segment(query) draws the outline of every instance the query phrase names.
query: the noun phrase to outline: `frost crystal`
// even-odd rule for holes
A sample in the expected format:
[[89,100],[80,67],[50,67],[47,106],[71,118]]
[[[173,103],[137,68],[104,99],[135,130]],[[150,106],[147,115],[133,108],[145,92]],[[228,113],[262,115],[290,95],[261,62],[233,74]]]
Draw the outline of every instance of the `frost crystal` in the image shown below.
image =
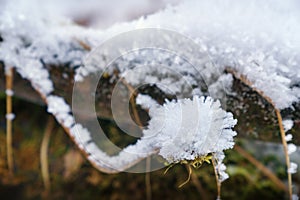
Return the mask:
[[233,147],[234,143],[233,138],[237,133],[231,129],[238,122],[233,117],[231,113],[227,113],[221,109],[219,101],[215,101],[209,97],[202,97],[194,96],[193,99],[184,99],[176,101],[166,102],[163,106],[155,107],[151,107],[149,112],[151,119],[147,130],[144,130],[144,138],[155,137],[153,145],[159,149],[159,154],[163,157],[170,163],[177,162],[183,160],[193,160],[198,157],[206,155],[210,153],[219,152]]
[[70,107],[65,101],[62,97],[54,96],[55,95],[51,95],[46,98],[46,99],[48,106],[48,107],[47,111],[55,116],[58,121],[66,127],[69,128],[75,123],[74,117],[70,114],[71,110]]
[[290,143],[289,145],[288,143],[288,154],[292,154],[293,153],[297,150],[297,146],[294,144]]
[[13,120],[15,118],[15,114],[11,113],[7,114],[6,115],[6,119],[9,120]]
[[299,198],[297,194],[293,194],[292,196],[292,200],[299,200]]
[[73,126],[70,130],[71,134],[73,135],[76,142],[80,144],[84,144],[83,145],[88,142],[91,141],[91,137],[89,131],[85,128],[81,126],[83,125],[77,124]]
[[285,119],[287,120],[283,120],[283,123],[282,121],[284,128],[285,132],[289,131],[293,126],[294,124],[293,120]]
[[149,109],[149,108],[158,106],[157,102],[148,95],[146,95],[138,94],[137,99],[136,97],[136,102],[138,105],[142,105],[140,106],[145,109]]
[[291,141],[293,137],[292,134],[288,134],[285,136],[285,140],[288,142]]
[[295,174],[293,173],[297,173],[297,169],[298,167],[297,163],[291,162],[290,164],[290,168],[288,169],[288,173]]
[[226,168],[226,166],[222,163],[225,157],[224,152],[217,152],[213,154],[213,156],[217,163],[216,164],[215,168],[218,173],[218,178],[220,182],[222,182],[228,178],[229,178],[229,175],[225,172]]
[[14,94],[13,90],[9,89],[8,88],[5,92],[7,96],[13,96]]
[[49,113],[55,114],[60,113],[67,113],[71,111],[69,106],[66,103],[62,97],[53,96],[49,96],[47,99],[48,107],[48,109],[47,109]]

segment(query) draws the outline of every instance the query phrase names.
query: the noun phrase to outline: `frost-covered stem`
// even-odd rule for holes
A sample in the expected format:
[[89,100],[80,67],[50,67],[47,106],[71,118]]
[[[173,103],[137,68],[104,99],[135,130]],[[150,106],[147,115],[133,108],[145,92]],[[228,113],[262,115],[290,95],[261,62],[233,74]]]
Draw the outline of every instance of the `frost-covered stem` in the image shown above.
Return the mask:
[[50,136],[54,126],[54,118],[53,120],[52,116],[49,116],[47,123],[47,124],[42,141],[41,147],[40,150],[40,159],[42,178],[44,183],[46,196],[47,195],[48,195],[50,191],[51,187],[50,180],[48,162],[48,149],[50,138]]
[[[280,130],[281,138],[284,150],[286,161],[287,169],[290,169],[290,158],[289,158],[287,142],[285,138],[286,135],[284,129],[282,121],[282,117],[280,111],[281,110],[275,109],[276,114],[278,119],[278,122]],[[290,172],[288,172],[288,189],[290,200],[292,200],[292,176]]]
[[[255,87],[254,87],[253,83],[249,80],[248,80],[246,76],[238,74],[237,72],[233,70],[228,68],[229,69],[226,69],[227,72],[233,74],[235,78],[236,78],[251,88],[255,91],[262,97],[266,100],[274,107],[277,117],[280,130],[281,138],[285,156],[286,160],[286,165],[288,170],[290,167],[290,159],[289,157],[287,143],[285,137],[286,135],[283,126],[281,114],[279,108],[278,110],[275,104],[272,100],[271,98],[264,94],[264,92]],[[288,185],[289,199],[292,200],[292,177],[291,173],[288,172]]]
[[[13,115],[12,110],[12,95],[7,93],[6,96],[6,135],[7,159],[9,172],[12,176],[13,174],[14,165],[13,160],[13,156],[12,137],[12,118],[8,116],[10,116]],[[6,91],[12,91],[13,83],[13,68],[9,68],[6,72]]]
[[212,163],[214,170],[216,180],[217,188],[217,200],[220,200],[221,198],[221,182],[219,178],[218,172],[217,165],[215,158],[212,158]]
[[284,183],[271,171],[260,162],[256,159],[250,154],[246,151],[240,146],[236,144],[235,144],[234,148],[239,154],[245,158],[251,163],[267,177],[279,188],[287,192],[287,189]]

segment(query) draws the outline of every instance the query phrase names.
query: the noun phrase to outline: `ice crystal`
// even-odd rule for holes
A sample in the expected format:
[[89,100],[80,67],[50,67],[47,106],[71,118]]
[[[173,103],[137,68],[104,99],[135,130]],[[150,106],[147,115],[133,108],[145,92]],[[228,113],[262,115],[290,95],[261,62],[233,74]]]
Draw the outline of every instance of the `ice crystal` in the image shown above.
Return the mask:
[[66,127],[69,128],[75,123],[74,117],[70,114],[71,110],[70,106],[68,105],[62,97],[55,96],[53,95],[49,95],[46,99],[48,106],[48,107],[47,111],[55,116],[58,121]]
[[218,178],[220,182],[222,182],[228,178],[229,178],[229,176],[226,172],[226,167],[223,163],[223,161],[225,157],[224,152],[217,152],[213,154],[213,156],[217,163],[216,164],[215,168],[218,173]]
[[7,89],[5,92],[7,96],[13,96],[14,95],[14,91],[10,89]]
[[291,141],[293,137],[292,134],[288,134],[285,136],[285,140],[288,142]]
[[299,200],[299,198],[297,194],[293,194],[292,196],[292,200]]
[[74,137],[75,141],[80,144],[84,144],[83,145],[88,142],[92,140],[91,139],[90,132],[80,124],[75,124],[70,130],[70,131]]
[[15,118],[15,114],[13,113],[8,113],[10,114],[6,114],[6,119],[9,120],[13,120]]
[[297,173],[297,169],[298,167],[297,163],[291,162],[290,164],[290,168],[288,169],[288,173],[295,174],[293,173]]
[[149,112],[151,119],[149,123],[148,129],[144,130],[144,134],[146,138],[152,137],[155,142],[153,145],[157,148],[159,148],[159,154],[163,157],[170,163],[177,162],[183,160],[193,160],[198,157],[232,148],[234,144],[233,138],[236,134],[236,132],[232,130],[237,121],[233,117],[231,113],[226,112],[221,109],[219,101],[215,101],[209,97],[202,97],[194,96],[193,99],[183,99],[176,101],[166,102],[163,106],[155,107],[151,107]]
[[284,127],[285,132],[289,131],[293,126],[294,124],[293,120],[287,119],[286,120],[282,120],[284,121],[282,122]]
[[292,143],[288,144],[287,148],[288,146],[288,154],[292,154],[293,153],[297,150],[297,146],[295,144]]
[[146,109],[150,109],[149,108],[158,106],[158,103],[153,99],[149,96],[147,95],[138,94],[137,99],[136,97],[136,102],[137,104],[142,106],[142,108]]

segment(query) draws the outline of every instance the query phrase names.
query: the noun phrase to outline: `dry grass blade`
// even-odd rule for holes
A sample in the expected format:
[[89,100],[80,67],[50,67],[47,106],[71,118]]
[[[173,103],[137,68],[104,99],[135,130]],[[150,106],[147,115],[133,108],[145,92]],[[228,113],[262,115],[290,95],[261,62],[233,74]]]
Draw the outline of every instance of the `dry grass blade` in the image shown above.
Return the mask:
[[[246,76],[242,75],[240,75],[235,71],[232,69],[226,69],[226,72],[231,73],[234,77],[242,82],[255,91],[262,97],[272,105],[275,110],[277,117],[280,130],[281,139],[284,150],[285,157],[286,159],[286,165],[288,170],[290,167],[290,159],[289,157],[287,143],[285,139],[285,132],[283,126],[281,114],[279,109],[277,109],[274,103],[271,98],[264,94],[264,92],[253,86],[253,83],[249,80],[248,80]],[[288,177],[288,187],[289,199],[292,200],[292,178],[291,173],[287,173]]]
[[6,139],[7,159],[8,167],[10,175],[13,175],[14,164],[13,161],[13,156],[12,137],[12,117],[9,117],[13,115],[12,110],[12,94],[8,94],[8,91],[12,91],[13,85],[13,68],[10,68],[6,73],[6,90],[7,92],[6,99]]
[[212,163],[214,170],[216,180],[217,188],[217,200],[221,199],[221,180],[220,182],[218,173],[217,164],[214,158],[212,159]]
[[[284,150],[286,162],[287,168],[288,170],[290,167],[290,156],[289,158],[287,143],[285,137],[286,136],[285,133],[282,121],[282,119],[280,111],[277,109],[275,109],[276,114],[278,119],[278,123],[279,125],[281,138]],[[290,198],[290,200],[292,200],[292,177],[291,173],[288,172],[288,190]]]
[[47,124],[42,141],[41,147],[40,150],[40,156],[41,168],[42,178],[44,183],[45,189],[45,195],[48,196],[51,188],[49,171],[48,162],[48,149],[51,133],[54,127],[54,120],[52,116],[49,116],[47,123]]

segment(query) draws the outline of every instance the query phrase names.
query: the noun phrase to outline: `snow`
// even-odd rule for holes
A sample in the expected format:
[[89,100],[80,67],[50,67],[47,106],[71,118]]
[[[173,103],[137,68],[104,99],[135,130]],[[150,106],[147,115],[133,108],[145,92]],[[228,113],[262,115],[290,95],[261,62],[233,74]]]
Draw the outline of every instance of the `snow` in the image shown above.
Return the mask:
[[136,104],[141,105],[141,107],[145,109],[149,109],[149,108],[158,106],[158,103],[148,95],[138,94],[138,96],[136,98]]
[[218,99],[224,99],[226,95],[226,94],[230,93],[232,86],[233,78],[231,74],[224,74],[220,76],[216,82],[208,86],[209,93],[213,98]]
[[288,134],[285,136],[285,140],[288,142],[291,141],[293,137],[292,134]]
[[57,97],[59,96],[50,95],[52,96],[47,97],[47,103],[48,107],[47,111],[55,115],[59,113],[67,113],[71,111],[71,110],[69,106],[62,97]]
[[73,136],[76,143],[81,144],[84,146],[87,142],[91,141],[92,139],[90,135],[90,132],[80,124],[75,124],[70,130],[71,135]]
[[86,128],[84,128],[79,124],[77,124],[71,128],[71,133],[74,137],[74,139],[77,143],[81,144],[80,147],[88,154],[88,158],[92,163],[96,163],[98,168],[105,172],[112,173],[120,172],[126,170],[142,159],[156,153],[155,150],[148,145],[149,141],[145,140],[146,141],[139,141],[134,145],[130,145],[123,149],[119,154],[112,156],[108,155],[104,152],[93,142],[89,132]]
[[15,118],[15,114],[13,113],[8,113],[10,114],[6,114],[6,119],[11,121]]
[[295,174],[293,173],[297,173],[297,171],[298,165],[296,163],[292,162],[290,164],[290,168],[288,169],[288,173]]
[[283,122],[283,126],[286,133],[288,131],[293,127],[294,123],[293,120],[288,119],[284,120],[283,120],[282,124]]
[[293,153],[297,150],[297,146],[295,144],[291,143],[289,143],[287,147],[288,147],[288,154],[292,154]]
[[292,200],[299,200],[299,198],[297,194],[293,194],[292,196]]
[[220,108],[220,103],[209,97],[202,97],[194,96],[193,99],[182,99],[177,101],[167,102],[162,106],[158,107],[150,107],[149,114],[151,118],[147,129],[143,131],[145,138],[152,138],[154,147],[160,149],[158,153],[170,163],[175,163],[184,160],[193,160],[198,157],[232,148],[234,144],[233,137],[237,134],[230,129],[238,122],[233,119],[232,114],[224,111]]
[[47,104],[48,106],[47,111],[55,116],[59,123],[60,123],[66,127],[69,128],[75,123],[74,117],[71,114],[71,109],[70,107],[65,101],[62,97],[51,95],[50,95],[46,97]]
[[5,94],[8,96],[13,96],[14,95],[14,91],[10,89],[6,89]]
[[226,166],[222,163],[225,157],[225,156],[224,152],[220,151],[222,152],[217,152],[213,154],[215,161],[216,159],[216,164],[215,168],[218,173],[218,178],[219,180],[217,181],[221,182],[225,181],[230,176],[226,173],[225,169],[226,171]]
[[[231,129],[236,123],[231,114],[227,113],[220,108],[220,103],[208,97],[202,97],[194,96],[193,100],[189,99],[167,102],[163,105],[157,105],[149,107],[149,112],[151,119],[147,128],[143,131],[144,135],[136,144],[127,146],[119,154],[112,156],[108,155],[100,149],[93,141],[89,131],[78,123],[71,128],[71,133],[74,137],[74,139],[89,154],[89,159],[98,164],[103,171],[112,170],[113,172],[125,170],[134,163],[150,155],[158,153],[170,163],[177,162],[183,160],[192,160],[199,156],[206,155],[206,154],[220,152],[233,146],[233,136],[237,135]],[[219,156],[220,175],[222,175],[222,180],[226,179],[225,166],[221,164],[223,159]],[[188,111],[189,115],[185,115]],[[143,98],[148,101],[148,98]]]
[[[72,18],[68,17],[68,3],[60,4],[51,3],[50,10],[34,0],[28,1],[10,1],[6,3],[0,17],[1,21],[0,32],[3,39],[0,50],[0,60],[4,60],[7,66],[15,66],[18,72],[25,78],[32,80],[36,88],[43,88],[42,92],[47,95],[54,89],[48,80],[49,74],[43,70],[41,60],[46,63],[67,63],[71,66],[79,66],[82,59],[88,52],[80,46],[78,40],[85,42],[93,48],[108,38],[119,33],[138,28],[157,27],[164,28],[176,31],[194,39],[199,44],[199,51],[207,51],[216,67],[221,71],[228,65],[240,74],[246,75],[253,85],[263,92],[273,100],[277,108],[281,109],[290,107],[293,102],[299,101],[298,86],[294,85],[300,81],[299,56],[299,22],[299,2],[291,0],[283,4],[281,1],[268,1],[234,2],[230,0],[224,1],[186,1],[174,7],[169,6],[164,10],[135,21],[115,25],[105,30],[87,29],[71,23]],[[184,70],[179,60],[173,59],[174,68]],[[77,80],[83,79],[78,70]],[[177,80],[169,80],[175,86]],[[209,72],[206,76],[210,77]]]
[[[30,80],[31,84],[48,103],[48,113],[52,113],[61,124],[70,129],[70,133],[78,146],[89,154],[88,158],[104,170],[123,170],[131,163],[155,153],[154,149],[159,149],[158,153],[171,163],[183,160],[190,160],[212,152],[218,162],[220,180],[226,179],[223,151],[234,146],[233,137],[237,134],[231,129],[236,123],[231,113],[227,113],[220,108],[220,103],[209,97],[205,98],[196,96],[192,99],[183,99],[189,94],[203,95],[198,86],[199,82],[204,81],[207,85],[212,98],[223,98],[224,94],[231,92],[232,76],[224,73],[225,68],[229,67],[237,72],[238,76],[244,76],[252,82],[253,86],[271,98],[277,109],[289,108],[300,99],[300,33],[300,4],[298,0],[283,1],[279,0],[251,1],[218,0],[206,1],[185,1],[176,6],[164,6],[169,0],[161,1],[160,5],[147,10],[149,2],[144,0],[139,3],[140,12],[137,16],[157,11],[151,15],[127,22],[117,23],[106,29],[98,29],[94,27],[104,27],[120,21],[132,7],[127,6],[114,13],[107,8],[115,7],[115,2],[108,2],[106,5],[89,0],[89,9],[82,9],[82,3],[50,1],[24,0],[5,0],[0,12],[0,34],[3,40],[0,44],[0,60],[5,63],[6,73],[12,66],[24,78]],[[135,85],[146,83],[156,84],[163,92],[176,95],[180,100],[166,103],[162,106],[156,106],[147,96],[140,96],[137,100],[139,104],[150,109],[149,113],[151,118],[148,128],[143,131],[144,135],[136,145],[128,146],[117,156],[111,157],[102,152],[92,141],[91,133],[83,126],[75,123],[70,107],[62,97],[53,95],[54,87],[45,65],[67,65],[72,68],[76,68],[75,81],[83,81],[86,76],[97,71],[103,72],[109,64],[104,55],[110,56],[110,52],[122,56],[113,63],[128,83]],[[91,53],[81,45],[82,42],[91,47],[93,53],[98,52],[98,46],[123,33],[119,38],[131,35],[127,31],[142,30],[142,28],[164,28],[163,34],[149,40],[150,44],[141,42],[137,36],[136,43],[113,43],[118,45],[93,62],[81,65]],[[110,12],[112,21],[100,23],[96,16],[89,16],[91,28],[76,25],[76,12],[80,18],[94,11],[93,5],[98,8],[103,6],[103,11]],[[143,48],[156,44],[161,48],[152,50],[134,49],[140,44]],[[294,125],[290,120],[285,120],[284,125],[286,132]],[[289,153],[295,152],[295,145],[289,144]],[[158,33],[151,29],[143,29],[152,33]],[[14,115],[10,114],[6,118],[13,119]],[[132,48],[137,51],[128,53]],[[156,11],[163,7],[167,7],[163,10]],[[108,72],[114,72],[109,67]],[[290,135],[285,140],[291,140]],[[13,93],[7,91],[8,96]]]

